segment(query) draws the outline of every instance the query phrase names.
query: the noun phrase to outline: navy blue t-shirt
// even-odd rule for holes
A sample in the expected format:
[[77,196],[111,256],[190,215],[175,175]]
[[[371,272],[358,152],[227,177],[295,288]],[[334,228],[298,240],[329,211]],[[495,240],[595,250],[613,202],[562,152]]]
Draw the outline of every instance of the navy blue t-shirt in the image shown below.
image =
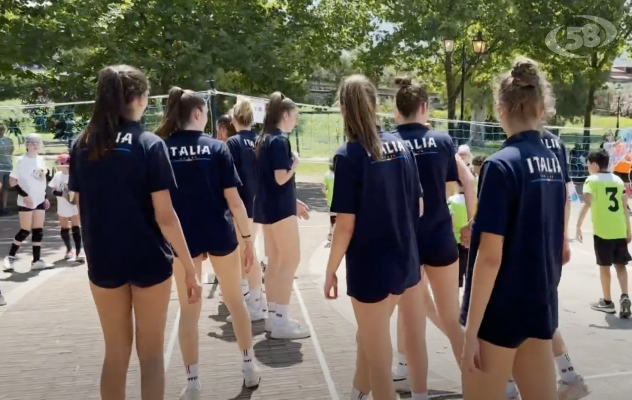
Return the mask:
[[353,235],[346,253],[347,281],[348,295],[360,301],[369,303],[381,301],[390,294],[400,294],[420,281],[420,266],[415,234],[419,217],[419,200],[423,195],[414,158],[406,143],[393,133],[380,133],[382,144],[382,160],[374,161],[359,142],[348,142],[340,148],[334,158],[335,178],[331,212],[355,215],[355,226]]
[[209,253],[216,256],[224,256],[233,252],[238,245],[233,218],[224,195],[224,189],[239,187],[241,183],[229,150],[226,144],[199,131],[178,131],[165,140],[178,187],[171,190],[172,201],[179,218],[192,257],[196,257],[203,253]]
[[483,324],[493,324],[502,321],[503,315],[533,315],[548,307],[557,310],[557,286],[561,276],[564,229],[564,208],[566,199],[563,171],[555,154],[546,148],[538,131],[527,131],[508,138],[499,152],[491,156],[482,166],[478,208],[473,225],[461,318],[462,325],[466,322],[471,290],[473,269],[482,233],[490,233],[504,237],[501,266],[484,317]]
[[256,175],[257,162],[255,149],[256,135],[255,131],[240,131],[228,139],[227,144],[231,154],[242,184],[238,189],[245,206],[249,218],[254,218],[254,199],[256,191],[256,186],[257,182]]
[[419,229],[425,232],[433,231],[439,224],[451,224],[451,218],[446,199],[446,182],[456,182],[458,178],[458,171],[455,156],[455,151],[451,136],[446,133],[431,130],[419,123],[401,124],[397,128],[397,133],[405,140],[415,156],[421,184],[424,191],[424,213],[419,222]]
[[566,149],[564,143],[556,136],[548,130],[544,130],[542,134],[542,140],[546,147],[554,153],[558,159],[560,163],[562,170],[565,182],[567,183],[571,181],[568,171],[568,165]]
[[261,147],[257,156],[257,177],[258,181],[256,191],[254,222],[264,224],[272,224],[291,216],[296,215],[296,192],[295,177],[293,176],[283,185],[278,184],[275,178],[275,170],[288,170],[292,168],[293,159],[290,141],[280,130],[277,129],[263,137]]
[[120,127],[114,149],[97,161],[88,160],[88,149],[79,147],[79,140],[75,143],[70,160],[69,190],[80,193],[80,216],[90,279],[99,286],[116,287],[115,281],[121,284],[132,283],[141,286],[148,285],[160,275],[171,274],[173,254],[156,221],[151,194],[160,191],[174,189],[176,184],[165,144],[161,139],[151,132],[145,132],[139,123],[129,122]]

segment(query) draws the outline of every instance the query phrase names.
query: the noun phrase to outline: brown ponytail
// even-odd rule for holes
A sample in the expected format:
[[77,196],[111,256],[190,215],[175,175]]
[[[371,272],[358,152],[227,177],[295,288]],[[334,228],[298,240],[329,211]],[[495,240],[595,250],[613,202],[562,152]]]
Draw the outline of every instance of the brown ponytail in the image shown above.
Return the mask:
[[198,94],[190,90],[185,90],[178,87],[172,87],[169,92],[167,103],[162,120],[155,132],[159,137],[165,139],[178,130],[184,128],[189,122],[192,114],[195,109],[204,110],[206,103],[204,99]]
[[372,159],[378,161],[382,159],[382,148],[376,125],[377,118],[376,114],[377,94],[376,88],[364,75],[352,75],[344,80],[341,86],[338,94],[340,105],[344,110],[343,116],[345,132],[350,141],[358,141],[366,151],[370,154]]
[[267,135],[275,130],[282,119],[284,113],[288,112],[296,108],[296,104],[289,98],[284,95],[280,92],[274,92],[270,97],[270,99],[266,107],[266,112],[262,131],[257,140],[256,147],[256,154],[259,155],[260,150]]
[[93,160],[98,160],[114,147],[116,138],[119,132],[120,126],[129,115],[129,108],[131,103],[138,98],[143,96],[149,91],[149,83],[145,75],[138,69],[125,65],[104,67],[99,73],[96,97],[92,116],[85,130],[78,139],[80,148],[88,148],[88,159]]

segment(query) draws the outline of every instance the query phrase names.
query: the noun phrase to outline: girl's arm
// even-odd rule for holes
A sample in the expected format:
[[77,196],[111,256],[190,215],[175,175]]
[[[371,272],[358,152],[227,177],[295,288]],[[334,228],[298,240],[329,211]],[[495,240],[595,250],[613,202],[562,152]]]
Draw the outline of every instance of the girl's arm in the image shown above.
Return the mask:
[[330,254],[327,265],[327,274],[335,274],[338,269],[347,250],[354,231],[355,223],[355,215],[351,214],[337,213],[336,223],[334,226]]
[[279,170],[278,169],[274,171],[275,179],[278,185],[283,185],[286,183],[294,176],[296,169],[298,165],[298,157],[295,156],[292,163],[290,170],[285,169]]
[[478,333],[487,306],[500,268],[502,257],[502,249],[504,237],[499,235],[483,232],[481,235],[480,243],[473,270],[473,274],[468,315],[466,326],[466,330],[471,333]]
[[459,179],[463,187],[468,219],[469,222],[474,218],[477,198],[476,189],[476,180],[472,172],[461,158],[460,156],[456,155],[455,156],[457,163],[458,173]]
[[251,234],[249,226],[249,221],[245,207],[236,187],[224,189],[224,196],[227,202],[229,208],[235,220],[238,230],[242,237],[247,238],[251,237]]
[[592,201],[592,194],[588,193],[584,193],[584,203],[580,212],[577,223],[576,230],[576,237],[580,242],[583,240],[583,236],[581,228],[583,224],[585,217],[590,209]]

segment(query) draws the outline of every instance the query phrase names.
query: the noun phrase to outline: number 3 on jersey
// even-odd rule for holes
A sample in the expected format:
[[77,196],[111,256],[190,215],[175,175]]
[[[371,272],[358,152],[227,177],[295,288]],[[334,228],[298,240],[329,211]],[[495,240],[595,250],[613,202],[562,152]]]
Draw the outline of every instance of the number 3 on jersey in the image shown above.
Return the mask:
[[618,188],[615,187],[605,188],[605,193],[609,195],[609,200],[611,201],[611,205],[607,208],[612,212],[617,212],[619,209],[619,203],[616,197],[616,196],[618,192]]

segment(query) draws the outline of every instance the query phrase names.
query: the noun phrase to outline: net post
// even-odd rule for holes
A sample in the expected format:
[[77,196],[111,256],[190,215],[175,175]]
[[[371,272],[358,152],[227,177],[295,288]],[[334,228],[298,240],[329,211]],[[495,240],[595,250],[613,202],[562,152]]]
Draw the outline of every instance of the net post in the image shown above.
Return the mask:
[[211,92],[210,99],[210,107],[209,111],[211,115],[211,130],[213,138],[217,138],[216,123],[217,108],[216,99],[215,89],[216,89],[215,85],[215,81],[216,80],[212,79],[208,81]]

